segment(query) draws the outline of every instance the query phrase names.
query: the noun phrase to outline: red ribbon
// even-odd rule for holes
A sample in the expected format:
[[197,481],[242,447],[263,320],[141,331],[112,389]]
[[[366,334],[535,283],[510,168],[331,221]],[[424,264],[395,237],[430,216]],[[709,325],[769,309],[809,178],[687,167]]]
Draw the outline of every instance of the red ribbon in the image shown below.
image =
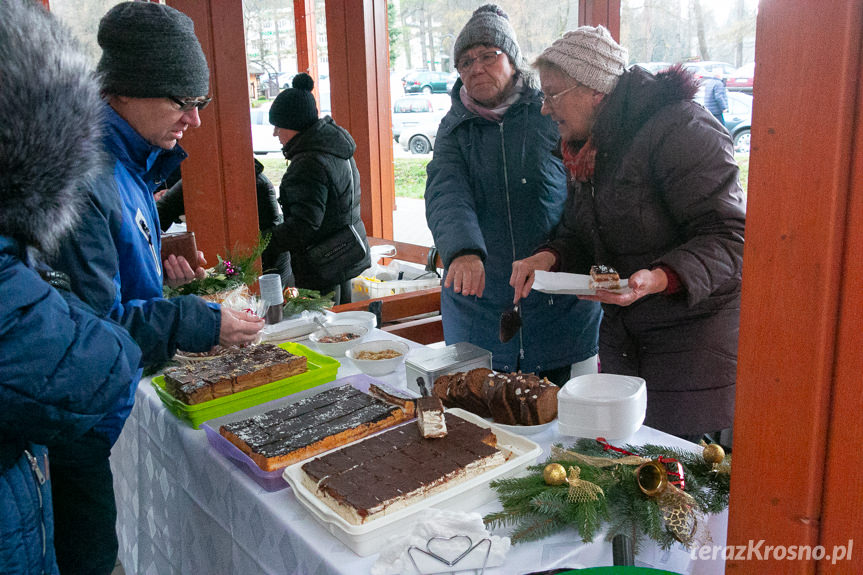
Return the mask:
[[611,450],[627,455],[635,455],[637,454],[622,449],[611,445],[608,442],[604,437],[597,437],[596,440],[600,445],[602,445],[604,450],[607,451]]
[[[661,456],[658,458],[659,462],[666,466],[667,472],[670,477],[676,477],[677,479],[668,481],[672,484],[683,490],[685,487],[685,483],[683,466],[677,459]],[[669,464],[673,463],[676,471],[669,469]]]

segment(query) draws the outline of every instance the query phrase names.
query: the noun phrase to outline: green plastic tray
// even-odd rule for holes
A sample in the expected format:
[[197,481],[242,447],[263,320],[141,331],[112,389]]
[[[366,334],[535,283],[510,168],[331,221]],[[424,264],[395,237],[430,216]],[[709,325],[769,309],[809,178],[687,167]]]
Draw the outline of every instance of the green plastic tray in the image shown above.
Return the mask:
[[307,358],[307,372],[198,404],[188,405],[171,396],[165,388],[164,375],[152,378],[152,384],[158,396],[169,411],[197,430],[202,422],[219,417],[333,381],[340,366],[339,361],[318,353],[302,345],[292,342],[288,342],[277,345],[282,349]]

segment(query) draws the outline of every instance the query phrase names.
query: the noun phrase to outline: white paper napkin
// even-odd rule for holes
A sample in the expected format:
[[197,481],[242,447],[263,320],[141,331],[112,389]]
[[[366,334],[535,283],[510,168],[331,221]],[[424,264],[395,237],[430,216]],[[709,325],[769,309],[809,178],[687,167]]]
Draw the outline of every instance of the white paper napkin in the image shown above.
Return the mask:
[[[590,277],[589,275],[558,272],[549,272],[538,270],[535,273],[535,278],[532,289],[545,293],[554,294],[581,295],[592,295],[596,293],[596,290],[589,287]],[[627,285],[627,279],[621,279],[620,282],[624,287],[618,290],[613,290],[617,293],[627,293],[632,290]]]
[[[487,538],[491,540],[491,549],[485,567],[502,566],[511,545],[509,537],[491,536],[485,528],[480,514],[432,509],[428,509],[417,515],[416,521],[408,534],[396,536],[386,541],[378,558],[371,571],[371,575],[405,575],[418,573],[407,551],[412,546],[425,550],[429,550],[446,559],[452,560],[468,548]],[[422,573],[434,573],[475,569],[480,569],[485,561],[486,555],[487,543],[482,543],[452,567],[416,550],[412,551],[413,558]]]

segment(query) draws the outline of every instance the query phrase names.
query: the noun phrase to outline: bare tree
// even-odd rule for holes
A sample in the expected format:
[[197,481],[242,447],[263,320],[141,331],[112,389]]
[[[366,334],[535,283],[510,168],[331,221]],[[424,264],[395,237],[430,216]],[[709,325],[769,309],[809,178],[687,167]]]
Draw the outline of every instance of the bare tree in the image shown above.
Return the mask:
[[703,8],[700,0],[692,0],[693,2],[694,15],[699,47],[699,55],[702,60],[710,60],[709,49],[708,49],[703,12]]

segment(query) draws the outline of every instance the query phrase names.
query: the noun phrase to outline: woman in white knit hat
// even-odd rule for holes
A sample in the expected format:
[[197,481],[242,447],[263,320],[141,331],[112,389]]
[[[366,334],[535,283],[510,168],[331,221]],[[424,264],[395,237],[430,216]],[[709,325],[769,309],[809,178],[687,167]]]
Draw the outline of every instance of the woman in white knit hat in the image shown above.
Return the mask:
[[625,69],[627,53],[603,27],[582,27],[564,34],[535,61],[545,96],[542,112],[556,122],[561,139],[560,151],[570,179],[570,202],[554,239],[530,257],[514,263],[511,279],[517,298],[529,294],[536,269],[585,273],[596,263],[614,267],[628,282],[629,292],[602,291],[583,298],[601,302],[605,312],[600,331],[600,359],[603,372],[641,376],[648,384],[648,403],[646,425],[694,440],[730,427],[733,417],[745,211],[731,139],[720,123],[692,98],[698,86],[692,75],[677,66],[655,76],[638,67]]
[[528,256],[549,239],[565,208],[566,180],[562,162],[550,153],[558,137],[554,123],[541,114],[542,98],[527,67],[523,66],[520,49],[505,11],[491,4],[478,7],[459,34],[454,45],[454,61],[460,77],[453,88],[451,109],[441,122],[428,172],[426,192],[426,217],[445,267],[441,307],[445,341],[449,344],[466,341],[491,351],[494,370],[534,372],[562,385],[571,377],[572,369],[596,372],[600,305],[570,296],[552,296],[536,292],[520,301],[521,327],[501,325],[501,313],[512,309],[513,288],[508,284],[513,261]]

